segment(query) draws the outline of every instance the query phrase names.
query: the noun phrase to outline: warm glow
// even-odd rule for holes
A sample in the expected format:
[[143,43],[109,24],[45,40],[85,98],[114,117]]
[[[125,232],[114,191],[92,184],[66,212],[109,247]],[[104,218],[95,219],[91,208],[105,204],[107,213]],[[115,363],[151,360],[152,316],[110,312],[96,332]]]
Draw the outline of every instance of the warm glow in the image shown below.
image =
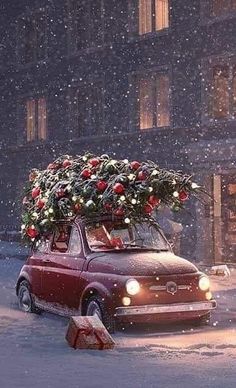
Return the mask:
[[208,277],[206,276],[202,276],[201,278],[200,276],[199,283],[199,287],[202,291],[206,291],[208,290],[210,286],[210,282]]
[[126,290],[129,295],[134,295],[138,294],[140,290],[140,286],[139,282],[135,279],[129,279],[126,283]]
[[128,297],[123,297],[122,300],[123,305],[125,306],[129,306],[131,303],[131,299]]

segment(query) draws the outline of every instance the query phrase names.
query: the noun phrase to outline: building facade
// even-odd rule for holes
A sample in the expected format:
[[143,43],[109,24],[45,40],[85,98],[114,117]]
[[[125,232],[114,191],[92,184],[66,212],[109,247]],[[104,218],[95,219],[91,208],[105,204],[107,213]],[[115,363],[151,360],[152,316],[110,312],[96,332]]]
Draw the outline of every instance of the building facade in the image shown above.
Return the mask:
[[197,181],[205,185],[210,196],[205,203],[191,202],[186,213],[175,217],[183,223],[182,253],[189,257],[209,263],[228,262],[236,263],[236,173],[235,168],[236,114],[236,0],[119,0],[39,0],[31,1],[23,0],[14,8],[6,8],[2,15],[0,53],[1,132],[0,179],[0,224],[10,226],[19,224],[20,204],[19,198],[30,168],[35,167],[43,168],[54,158],[61,154],[78,154],[87,150],[110,153],[118,157],[134,159],[152,159],[158,162],[161,166],[194,173]]

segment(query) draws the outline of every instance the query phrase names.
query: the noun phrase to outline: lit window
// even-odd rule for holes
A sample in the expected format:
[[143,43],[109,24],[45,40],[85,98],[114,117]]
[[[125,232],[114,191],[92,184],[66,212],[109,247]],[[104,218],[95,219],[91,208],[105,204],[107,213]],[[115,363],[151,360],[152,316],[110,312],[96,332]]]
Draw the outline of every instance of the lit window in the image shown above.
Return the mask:
[[145,129],[157,127],[162,127],[169,126],[170,122],[170,117],[169,100],[170,94],[169,89],[169,77],[164,74],[160,74],[156,75],[153,75],[149,77],[144,77],[139,79],[139,117],[140,129]]
[[156,31],[158,31],[169,27],[169,0],[139,0],[139,34],[141,35]]
[[27,141],[30,142],[36,140],[46,140],[47,136],[47,119],[46,100],[45,98],[42,98],[38,99],[31,99],[26,102],[27,124],[26,128],[27,132]]

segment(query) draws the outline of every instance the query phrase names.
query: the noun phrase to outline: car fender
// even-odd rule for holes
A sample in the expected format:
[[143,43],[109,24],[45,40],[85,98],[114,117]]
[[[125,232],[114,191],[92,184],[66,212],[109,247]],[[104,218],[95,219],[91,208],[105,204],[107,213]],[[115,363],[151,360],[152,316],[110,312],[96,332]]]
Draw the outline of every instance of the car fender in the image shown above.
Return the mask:
[[104,301],[107,306],[108,307],[112,307],[112,295],[110,291],[102,284],[98,282],[92,282],[87,285],[87,286],[83,291],[82,296],[81,294],[80,305],[82,310],[83,308],[83,304],[88,298],[91,293],[91,297],[94,293],[95,296],[97,294],[104,298]]
[[31,281],[30,277],[28,273],[24,271],[21,271],[17,280],[15,288],[16,288],[16,293],[18,293],[18,289],[19,285],[20,284],[22,280],[27,280],[30,285],[31,285]]

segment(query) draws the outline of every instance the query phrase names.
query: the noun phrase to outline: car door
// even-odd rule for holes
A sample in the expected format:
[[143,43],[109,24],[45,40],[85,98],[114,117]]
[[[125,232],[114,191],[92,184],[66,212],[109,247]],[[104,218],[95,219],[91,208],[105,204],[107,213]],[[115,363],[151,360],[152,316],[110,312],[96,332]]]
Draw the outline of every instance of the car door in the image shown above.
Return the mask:
[[78,282],[84,263],[83,254],[82,254],[80,234],[76,226],[77,225],[59,224],[56,229],[53,238],[47,264],[44,268],[42,276],[42,281],[43,299],[56,307],[60,307],[72,309],[77,309],[79,305],[78,288]]
[[48,259],[49,244],[49,240],[44,238],[43,238],[38,241],[36,246],[34,248],[28,260],[28,265],[29,271],[28,271],[30,278],[29,280],[31,285],[31,291],[34,296],[38,299],[42,299],[42,277],[43,269]]

